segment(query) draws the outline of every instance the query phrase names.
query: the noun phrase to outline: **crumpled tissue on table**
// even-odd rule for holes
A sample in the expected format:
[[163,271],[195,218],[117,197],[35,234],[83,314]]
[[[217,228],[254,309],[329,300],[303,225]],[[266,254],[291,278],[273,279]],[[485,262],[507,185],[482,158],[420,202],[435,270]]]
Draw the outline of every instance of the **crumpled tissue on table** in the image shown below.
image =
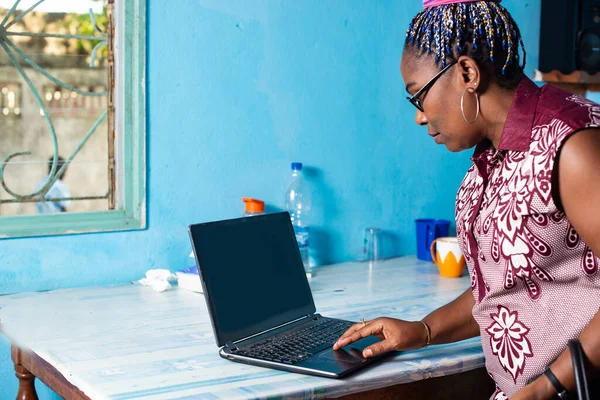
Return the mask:
[[172,287],[169,281],[173,281],[177,280],[176,275],[165,269],[151,269],[146,272],[146,277],[139,280],[137,282],[145,286],[150,286],[154,291],[160,292],[168,290],[172,288]]

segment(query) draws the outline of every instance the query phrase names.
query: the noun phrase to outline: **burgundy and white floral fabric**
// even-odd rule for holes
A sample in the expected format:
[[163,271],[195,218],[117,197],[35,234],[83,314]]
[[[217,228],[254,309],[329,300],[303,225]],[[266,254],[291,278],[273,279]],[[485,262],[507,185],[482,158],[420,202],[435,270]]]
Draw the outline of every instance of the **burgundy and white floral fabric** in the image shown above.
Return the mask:
[[459,189],[456,201],[457,234],[470,271],[472,288],[476,303],[472,313],[479,324],[487,368],[498,388],[491,398],[500,399],[510,397],[520,388],[539,375],[565,349],[568,339],[577,337],[600,307],[600,275],[598,271],[599,259],[579,236],[554,198],[552,176],[556,155],[561,145],[569,135],[584,128],[600,126],[600,105],[547,85],[539,89],[529,78],[524,78],[517,89],[503,132],[499,148],[495,150],[489,142],[478,145],[473,156],[473,163]]

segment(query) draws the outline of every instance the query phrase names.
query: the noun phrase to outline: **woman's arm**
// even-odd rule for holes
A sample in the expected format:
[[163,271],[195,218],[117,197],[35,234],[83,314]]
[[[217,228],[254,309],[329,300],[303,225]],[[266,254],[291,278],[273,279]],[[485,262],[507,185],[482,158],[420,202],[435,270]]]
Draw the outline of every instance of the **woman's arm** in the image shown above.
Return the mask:
[[[363,354],[366,358],[376,356],[383,353],[396,350],[404,350],[420,348],[426,345],[427,339],[427,331],[425,327],[420,321],[412,322],[389,318],[378,318],[368,322],[365,327],[360,323],[352,326],[339,338],[333,348],[336,350],[365,337],[373,335],[382,340],[364,349]],[[427,315],[423,320],[431,329],[431,344],[437,344],[453,342],[479,335],[479,328],[472,316],[472,311],[474,304],[474,299],[470,288],[455,300]]]
[[469,287],[463,294],[453,301],[429,314],[423,320],[431,327],[431,344],[439,344],[455,342],[480,335],[479,326],[473,317],[472,312],[475,303],[472,291]]
[[[588,245],[596,255],[600,255],[600,129],[586,129],[575,134],[564,143],[558,160],[558,178],[560,198],[567,217],[584,242]],[[600,314],[597,313],[579,337],[585,354],[592,365],[597,371],[600,367]],[[547,377],[543,375],[524,388],[510,399],[551,399],[557,394]],[[571,393],[575,393],[575,382],[570,353],[567,349],[559,357],[550,368],[561,384]]]

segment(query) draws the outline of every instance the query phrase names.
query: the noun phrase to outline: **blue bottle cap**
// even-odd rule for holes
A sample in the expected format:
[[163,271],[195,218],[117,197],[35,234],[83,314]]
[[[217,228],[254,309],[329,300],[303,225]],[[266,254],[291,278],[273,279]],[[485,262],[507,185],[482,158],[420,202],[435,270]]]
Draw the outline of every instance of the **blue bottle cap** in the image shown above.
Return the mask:
[[291,164],[291,169],[294,170],[302,170],[303,164],[299,162],[294,162],[292,163]]

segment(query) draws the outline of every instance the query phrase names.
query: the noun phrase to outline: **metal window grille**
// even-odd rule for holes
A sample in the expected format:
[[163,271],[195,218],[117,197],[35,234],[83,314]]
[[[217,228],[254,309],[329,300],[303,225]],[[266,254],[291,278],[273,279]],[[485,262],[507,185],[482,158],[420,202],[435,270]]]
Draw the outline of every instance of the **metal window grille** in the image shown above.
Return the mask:
[[[7,184],[5,170],[8,165],[18,168],[19,157],[31,155],[31,151],[25,149],[8,154],[0,165],[0,184],[9,197],[0,199],[0,205],[12,203],[32,203],[46,201],[108,200],[108,210],[115,210],[115,165],[114,76],[113,20],[114,0],[108,0],[106,7],[106,23],[102,28],[97,24],[95,15],[90,8],[89,18],[94,30],[93,35],[49,32],[31,32],[21,29],[16,29],[24,19],[46,0],[40,0],[25,11],[16,11],[21,0],[16,0],[13,6],[4,16],[0,15],[0,55],[5,54],[8,65],[12,65],[26,85],[12,82],[0,83],[0,114],[16,116],[22,115],[22,100],[26,89],[35,100],[35,104],[39,109],[39,117],[44,120],[52,140],[53,156],[47,182],[42,188],[29,193],[19,193]],[[104,120],[108,128],[107,161],[108,189],[106,193],[62,198],[47,198],[46,194],[70,164],[78,162],[74,160]],[[89,59],[89,68],[93,69],[99,63],[98,52],[106,49],[105,67],[108,75],[105,83],[92,81],[71,83],[66,79],[59,76],[50,68],[46,67],[44,58],[29,55],[18,45],[23,38],[38,39],[53,39],[86,41],[93,45]],[[55,118],[73,115],[93,115],[99,110],[103,111],[79,142],[60,168],[58,162],[59,150]],[[40,88],[35,86],[30,77],[31,71],[35,71],[46,79],[46,83]]]

